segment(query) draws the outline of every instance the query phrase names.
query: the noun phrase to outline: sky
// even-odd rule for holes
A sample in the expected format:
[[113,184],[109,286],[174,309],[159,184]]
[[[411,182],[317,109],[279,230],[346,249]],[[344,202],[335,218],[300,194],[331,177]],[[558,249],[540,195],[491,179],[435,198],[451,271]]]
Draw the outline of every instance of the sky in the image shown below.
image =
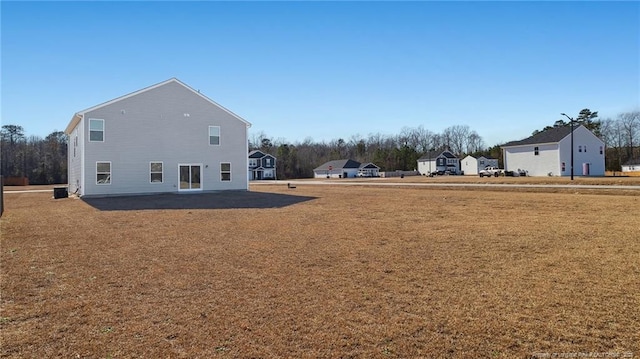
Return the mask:
[[467,126],[481,136],[487,146],[522,139],[562,118],[562,112],[575,117],[583,107],[599,112],[600,118],[615,118],[619,113],[640,109],[640,2],[554,1],[501,1],[497,2],[429,1],[386,2],[382,1],[199,2],[24,2],[0,1],[1,29],[1,124],[22,125],[27,135],[45,136],[56,130],[64,130],[74,113],[175,77],[251,123],[250,137],[263,133],[271,138],[295,144],[308,139],[319,142],[373,134],[396,135],[405,127],[422,127],[438,134],[449,126]]

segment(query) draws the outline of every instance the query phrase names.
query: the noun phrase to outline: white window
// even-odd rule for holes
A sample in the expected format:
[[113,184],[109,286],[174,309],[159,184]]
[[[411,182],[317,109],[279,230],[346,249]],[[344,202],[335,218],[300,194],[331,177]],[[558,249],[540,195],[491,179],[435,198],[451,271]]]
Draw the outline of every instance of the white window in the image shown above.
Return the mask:
[[220,166],[221,174],[221,181],[231,181],[231,164],[229,163],[221,163],[221,168]]
[[271,162],[272,160],[271,158],[267,158],[266,160],[266,164],[267,166],[271,166]]
[[257,165],[257,160],[255,159],[249,159],[249,165],[252,167],[256,167]]
[[220,145],[220,127],[218,126],[209,126],[209,144],[212,145]]
[[153,183],[163,183],[163,163],[161,162],[150,162],[150,182]]
[[96,162],[96,184],[101,185],[109,185],[111,182],[111,162]]
[[104,142],[104,120],[100,119],[89,119],[89,141],[92,142]]

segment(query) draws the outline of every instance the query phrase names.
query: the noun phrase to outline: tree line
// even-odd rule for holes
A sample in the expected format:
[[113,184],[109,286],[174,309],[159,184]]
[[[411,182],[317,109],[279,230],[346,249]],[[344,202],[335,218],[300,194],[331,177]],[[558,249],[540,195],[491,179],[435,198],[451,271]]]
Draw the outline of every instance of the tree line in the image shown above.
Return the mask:
[[632,159],[636,159],[640,158],[640,110],[625,112],[619,114],[614,118],[605,118],[601,120],[600,130],[601,138],[604,142],[607,149],[606,156],[606,169],[612,171],[620,171],[622,165]]
[[[371,134],[367,136],[355,135],[346,140],[341,138],[327,142],[314,142],[310,137],[301,142],[291,143],[281,139],[272,139],[263,132],[253,135],[249,142],[250,149],[257,149],[276,157],[278,179],[313,177],[313,169],[330,160],[350,158],[363,163],[371,162],[380,167],[381,171],[412,170],[416,169],[418,159],[431,151],[436,155],[445,150],[449,150],[460,158],[470,155],[477,157],[482,156],[498,159],[499,166],[503,167],[502,144],[486,148],[482,138],[467,126],[456,125],[447,128],[441,133],[435,133],[421,126],[416,128],[404,127],[398,135]],[[640,157],[640,111],[631,111],[618,114],[616,118],[598,119],[598,113],[585,108],[573,119],[574,125],[583,125],[604,141],[606,150],[605,159],[606,171],[620,171],[622,165],[631,159]],[[567,126],[571,122],[560,119],[550,126],[534,131],[532,135],[554,127]]]
[[[467,125],[453,125],[436,134],[422,126],[403,128],[397,135],[370,134],[366,136],[354,135],[347,139],[340,138],[325,142],[317,142],[308,137],[301,142],[292,143],[283,139],[271,138],[263,132],[252,135],[248,143],[251,150],[258,149],[277,158],[277,175],[279,179],[304,178],[313,177],[313,169],[330,160],[350,158],[363,163],[371,162],[380,167],[382,171],[415,170],[419,158],[430,152],[436,155],[448,149],[460,158],[469,155],[496,158],[502,167],[502,153],[500,145],[486,147],[481,136]],[[27,177],[30,184],[55,184],[67,182],[67,136],[61,131],[55,131],[43,138],[36,136],[26,136],[24,127],[16,125],[3,125],[0,134],[0,171],[4,177]],[[610,171],[620,171],[622,165],[631,159],[640,157],[640,110],[621,113],[614,118],[599,119],[597,113],[584,108],[574,119],[575,123],[584,125],[605,141],[606,153],[606,169]],[[566,120],[559,120],[534,134],[549,128],[569,125]]]
[[55,131],[48,135],[44,139],[38,136],[26,136],[24,127],[16,125],[3,125],[0,131],[0,169],[3,177],[27,177],[30,184],[58,184],[67,183],[67,136],[61,131]]
[[370,134],[366,136],[354,135],[347,139],[340,138],[325,142],[315,142],[310,137],[301,142],[290,143],[285,140],[269,138],[263,131],[253,135],[248,143],[251,150],[260,150],[276,157],[276,171],[278,179],[313,177],[313,169],[330,160],[343,159],[351,159],[364,163],[371,162],[380,167],[382,171],[392,171],[399,170],[408,171],[415,170],[417,166],[417,160],[428,152],[432,152],[436,155],[447,149],[458,155],[467,154],[473,154],[489,156],[500,158],[500,150],[497,146],[487,149],[481,136],[475,131],[464,125],[455,125],[447,128],[440,133],[435,133],[421,126],[414,128],[404,127],[399,134],[394,135]]

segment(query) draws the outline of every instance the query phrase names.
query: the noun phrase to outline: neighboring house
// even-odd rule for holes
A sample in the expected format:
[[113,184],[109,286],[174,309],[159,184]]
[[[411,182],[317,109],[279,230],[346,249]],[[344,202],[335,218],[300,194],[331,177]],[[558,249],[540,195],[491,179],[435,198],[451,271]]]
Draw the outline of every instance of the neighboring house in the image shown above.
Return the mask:
[[360,176],[361,177],[379,177],[379,167],[371,163],[367,163],[363,164],[357,161],[348,159],[329,161],[314,169],[314,178],[352,178]]
[[634,158],[628,161],[622,165],[622,172],[635,172],[640,171],[640,157],[636,158]]
[[432,173],[443,173],[447,172],[453,174],[460,174],[460,160],[450,151],[447,150],[435,156],[435,152],[429,152],[427,153],[417,160],[418,164],[418,172],[423,175],[428,175]]
[[[571,127],[567,126],[556,127],[543,131],[523,140],[510,142],[502,146],[506,171],[526,170],[529,176],[571,176]],[[574,126],[573,136],[574,140],[574,175],[581,176],[605,176],[605,154],[604,142],[582,125]]]
[[82,196],[229,190],[248,190],[247,168],[248,130],[251,124],[180,81],[173,78],[168,80],[75,113],[65,131],[69,138],[68,167],[69,191]]
[[256,150],[249,152],[248,159],[248,176],[249,180],[276,179],[276,158],[259,150]]
[[379,167],[372,163],[362,163],[358,169],[357,177],[379,177],[380,175],[379,171],[380,169]]
[[468,154],[464,159],[461,160],[461,171],[466,175],[477,175],[479,172],[481,170],[488,166],[498,167],[498,160],[496,159],[485,157],[483,156],[476,158]]

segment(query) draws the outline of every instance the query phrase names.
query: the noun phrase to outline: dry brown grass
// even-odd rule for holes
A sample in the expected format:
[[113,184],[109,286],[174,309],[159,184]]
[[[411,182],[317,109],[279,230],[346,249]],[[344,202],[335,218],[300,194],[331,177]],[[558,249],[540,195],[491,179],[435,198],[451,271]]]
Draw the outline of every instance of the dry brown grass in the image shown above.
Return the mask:
[[[463,183],[484,184],[488,183],[509,184],[531,184],[538,185],[542,184],[561,185],[620,185],[635,186],[640,185],[640,177],[635,177],[631,176],[625,177],[615,177],[611,176],[607,177],[587,177],[575,176],[572,182],[569,177],[483,177],[467,175],[465,176],[451,176],[445,175],[432,177],[424,176],[407,176],[403,178],[392,178],[378,179],[385,181],[406,181],[422,183]],[[371,179],[359,179],[359,181],[371,181]]]
[[543,353],[611,353],[640,355],[640,223],[640,196],[610,194],[478,191],[457,189],[314,186],[302,185],[291,191],[284,185],[252,186],[255,191],[311,196],[317,199],[280,208],[258,209],[207,209],[100,211],[77,199],[52,200],[50,193],[8,194],[2,224],[1,255],[1,357],[163,358],[260,357],[331,358],[335,357],[524,358]]

